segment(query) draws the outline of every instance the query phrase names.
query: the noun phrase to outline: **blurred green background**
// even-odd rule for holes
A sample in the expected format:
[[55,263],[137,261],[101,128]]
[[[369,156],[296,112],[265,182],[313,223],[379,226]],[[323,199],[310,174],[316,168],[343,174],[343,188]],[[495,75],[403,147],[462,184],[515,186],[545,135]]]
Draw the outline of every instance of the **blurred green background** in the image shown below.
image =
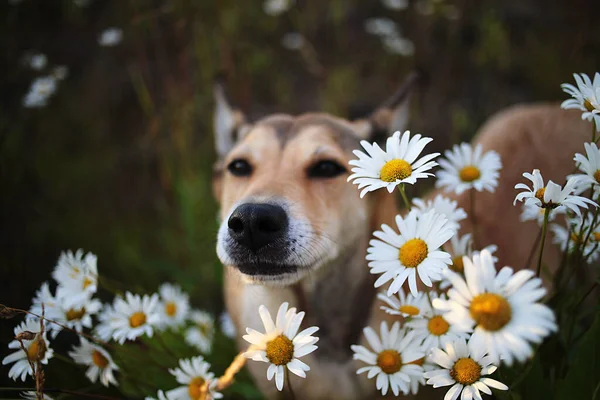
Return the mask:
[[[214,157],[212,131],[212,81],[217,74],[225,79],[232,101],[254,118],[275,111],[295,114],[318,109],[348,117],[362,116],[386,98],[411,70],[420,69],[425,76],[414,98],[411,129],[437,139],[433,146],[440,150],[459,139],[469,139],[492,112],[519,102],[564,100],[559,84],[572,81],[572,72],[594,73],[600,64],[600,2],[593,0],[455,0],[362,1],[356,0],[298,0],[278,14],[269,9],[279,1],[201,0],[1,0],[0,5],[1,26],[0,123],[0,200],[1,204],[0,303],[27,309],[39,284],[48,279],[61,250],[82,248],[98,255],[99,273],[121,289],[152,293],[162,281],[178,282],[191,296],[193,305],[217,315],[222,311],[222,271],[214,252],[217,227],[217,204],[212,196],[211,177]],[[70,71],[43,108],[25,108],[22,101],[32,81],[62,64]],[[122,29],[122,41],[114,46],[100,46],[98,36],[110,26]],[[39,72],[27,65],[28,53],[45,53],[49,63]],[[0,349],[12,338],[13,319],[0,321]],[[8,367],[1,367],[0,387],[14,384],[6,378]],[[219,364],[226,365],[236,350],[230,349]]]

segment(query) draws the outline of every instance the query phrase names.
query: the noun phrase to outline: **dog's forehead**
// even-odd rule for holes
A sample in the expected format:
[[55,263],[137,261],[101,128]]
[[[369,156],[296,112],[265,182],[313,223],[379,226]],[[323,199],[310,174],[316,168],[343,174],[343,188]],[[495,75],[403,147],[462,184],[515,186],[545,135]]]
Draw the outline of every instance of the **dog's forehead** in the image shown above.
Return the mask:
[[349,153],[354,149],[358,148],[360,139],[348,121],[325,114],[306,114],[296,117],[285,114],[276,114],[264,118],[256,122],[252,127],[242,142],[252,145],[256,145],[264,140],[271,140],[276,139],[280,149],[284,148],[293,141],[306,139],[315,142],[322,138],[324,142],[334,142],[345,152]]

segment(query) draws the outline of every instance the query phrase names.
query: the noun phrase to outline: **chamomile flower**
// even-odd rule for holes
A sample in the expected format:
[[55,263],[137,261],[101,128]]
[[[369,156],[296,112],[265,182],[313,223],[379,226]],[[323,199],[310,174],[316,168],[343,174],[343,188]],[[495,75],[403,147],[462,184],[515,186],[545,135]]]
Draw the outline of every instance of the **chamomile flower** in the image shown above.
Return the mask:
[[57,80],[52,76],[43,76],[35,79],[32,83],[27,94],[25,96],[23,100],[23,106],[29,108],[38,108],[46,106],[49,98],[54,94],[57,88]]
[[[523,210],[520,216],[520,220],[523,222],[533,220],[537,222],[539,226],[542,226],[544,221],[545,209],[531,203],[523,203]],[[554,220],[557,215],[566,213],[564,207],[559,209],[550,209],[548,221]]]
[[457,206],[457,202],[448,198],[438,194],[434,199],[425,201],[419,198],[412,199],[416,210],[424,213],[430,210],[434,210],[439,213],[443,214],[448,220],[448,225],[453,227],[457,231],[460,226],[460,221],[461,221],[468,217],[463,208]]
[[594,185],[594,196],[596,197],[600,192],[600,151],[595,143],[584,143],[584,147],[586,152],[585,156],[579,153],[575,153],[574,160],[578,168],[584,174],[576,174],[569,176],[578,178],[580,183],[578,188],[577,193],[581,193],[589,189]]
[[600,221],[595,222],[592,229],[592,223],[589,219],[584,221],[572,218],[567,218],[567,225],[571,228],[569,230],[562,226],[557,224],[550,224],[550,230],[554,233],[553,243],[557,244],[564,252],[568,242],[568,248],[569,252],[579,249],[582,253],[585,259],[590,262],[594,261],[600,254]]
[[194,324],[185,331],[185,339],[188,344],[195,347],[203,353],[209,353],[211,350],[214,334],[214,318],[209,313],[202,311],[191,311],[189,320]]
[[533,204],[545,209],[557,209],[562,210],[569,209],[581,218],[580,208],[588,209],[588,204],[597,207],[598,205],[590,199],[572,194],[577,188],[581,181],[576,177],[569,178],[563,188],[550,180],[545,186],[541,173],[538,169],[534,169],[532,174],[527,173],[523,173],[524,177],[532,182],[533,188],[529,188],[526,184],[520,183],[515,186],[515,189],[522,189],[523,191],[518,193],[513,203],[514,205],[518,201],[525,201],[526,204]]
[[299,328],[305,313],[301,312],[297,313],[295,308],[288,309],[288,303],[284,302],[279,308],[275,322],[274,323],[267,308],[263,304],[259,308],[259,313],[265,329],[264,334],[250,328],[246,329],[247,335],[242,336],[245,340],[253,345],[244,355],[252,360],[265,362],[270,364],[267,370],[267,379],[271,380],[275,377],[276,386],[279,391],[283,390],[285,368],[299,377],[305,378],[310,367],[298,359],[318,349],[315,344],[320,338],[312,336],[320,328],[312,326],[298,333]]
[[386,8],[397,11],[402,10],[408,8],[409,4],[408,0],[382,0],[382,3]]
[[423,292],[420,292],[415,296],[410,293],[406,295],[405,294],[402,288],[397,292],[397,296],[393,294],[389,296],[385,293],[380,293],[376,296],[381,300],[388,305],[386,306],[381,306],[380,309],[391,315],[401,315],[406,318],[422,318],[425,310],[427,299]]
[[37,53],[30,56],[29,61],[29,66],[33,69],[39,71],[40,71],[46,67],[48,61],[46,55],[42,53]]
[[86,372],[86,375],[91,382],[94,383],[99,379],[102,385],[107,387],[111,384],[117,386],[118,384],[114,376],[114,371],[118,370],[118,366],[113,361],[109,353],[102,348],[92,343],[88,342],[85,338],[81,337],[79,346],[75,346],[68,354],[78,364],[85,365],[89,367]]
[[165,327],[178,327],[185,323],[185,321],[188,316],[190,308],[189,301],[189,296],[183,292],[180,286],[167,283],[165,283],[160,286],[159,291],[160,297],[161,325]]
[[102,32],[98,39],[98,41],[101,46],[110,47],[118,45],[121,41],[123,36],[123,31],[119,28],[112,27],[107,29]]
[[[406,327],[413,330],[415,342],[420,344],[424,351],[428,354],[432,348],[440,348],[451,342],[462,339],[467,339],[469,335],[448,322],[440,312],[432,308],[430,304],[426,301],[423,313],[423,318],[415,319],[411,320],[406,323]],[[446,294],[441,294],[438,296],[435,292],[429,292],[432,299],[438,298],[446,300]]]
[[36,334],[35,338],[31,340],[21,340],[26,351],[21,348],[20,343],[16,339],[10,342],[8,348],[16,351],[2,359],[2,365],[6,365],[14,363],[9,370],[8,377],[16,381],[19,377],[24,382],[27,376],[33,374],[29,362],[30,361],[34,362],[39,361],[45,366],[53,356],[53,351],[50,347],[50,343],[47,339],[46,332],[39,334],[40,330],[40,322],[33,320],[27,320],[15,327],[14,332],[15,337],[26,331]]
[[425,353],[414,343],[414,335],[401,330],[399,322],[395,322],[389,330],[386,321],[381,321],[380,336],[370,327],[364,328],[363,332],[371,350],[361,345],[352,345],[350,349],[354,352],[353,359],[362,361],[369,365],[356,370],[358,375],[366,372],[369,379],[376,377],[376,387],[385,396],[390,388],[396,397],[401,392],[408,393],[410,389],[409,385],[412,380],[417,380],[422,377],[423,368],[419,363],[420,359],[425,358]]
[[98,275],[97,268],[97,257],[93,254],[88,252],[84,257],[83,250],[79,249],[74,255],[71,251],[62,252],[52,275],[58,284],[57,293],[57,297],[64,299],[64,305],[67,307],[78,306],[86,302],[88,298],[96,292]]
[[[33,391],[24,391],[26,392],[21,392],[21,397],[28,400],[38,400],[37,392]],[[42,397],[42,400],[54,400],[54,398],[44,393]]]
[[157,294],[141,296],[126,292],[124,300],[122,297],[116,297],[112,307],[106,307],[105,311],[98,316],[101,323],[97,325],[96,330],[99,337],[104,340],[108,340],[111,338],[121,344],[128,340],[133,340],[145,334],[150,337],[153,337],[154,329],[160,321],[160,314],[158,310],[158,304],[159,300]]
[[353,174],[347,179],[358,185],[358,189],[363,189],[360,194],[361,199],[367,193],[385,187],[391,194],[396,186],[404,183],[415,184],[418,179],[425,178],[434,174],[427,172],[438,164],[432,160],[440,155],[437,153],[428,154],[418,159],[425,146],[434,139],[428,138],[423,138],[418,134],[411,137],[410,132],[406,131],[403,135],[398,131],[387,139],[385,151],[381,149],[377,143],[372,144],[366,141],[361,141],[361,145],[367,153],[357,150],[353,152],[359,159],[350,161],[349,164],[355,166],[352,170]]
[[[49,318],[78,332],[82,332],[83,328],[92,328],[92,316],[99,312],[102,308],[102,303],[97,299],[86,299],[88,300],[76,306],[67,306],[64,298],[58,298],[59,302],[57,307],[53,311]],[[56,324],[47,322],[48,330],[52,332],[51,336],[54,338],[63,328]]]
[[444,154],[446,159],[440,159],[439,163],[442,169],[437,174],[436,187],[442,187],[447,191],[453,191],[457,194],[460,194],[466,190],[470,189],[474,189],[480,192],[485,190],[493,193],[498,184],[499,172],[502,167],[501,159],[498,153],[492,150],[483,153],[482,146],[479,144],[473,149],[471,145],[467,143],[462,144],[453,146],[452,150],[447,150]]
[[427,383],[435,388],[448,386],[452,386],[445,395],[444,400],[456,400],[460,395],[462,400],[471,399],[482,399],[480,392],[492,395],[490,387],[500,390],[508,390],[506,385],[487,376],[493,373],[498,368],[492,364],[492,359],[485,355],[485,347],[477,346],[471,341],[467,344],[464,340],[447,343],[444,350],[436,348],[432,349],[431,358],[440,368],[423,373]]
[[229,313],[224,312],[220,315],[219,320],[220,324],[220,328],[223,334],[227,337],[231,339],[235,338],[237,335],[237,331],[233,321]]
[[[32,301],[32,305],[29,311],[35,315],[42,316],[42,303],[43,305],[44,318],[53,319],[57,316],[57,310],[59,307],[59,301],[52,293],[48,282],[43,282]],[[38,317],[28,314],[26,318],[29,319],[37,319]],[[54,324],[48,324],[47,329],[52,330]]]
[[208,391],[205,400],[219,399],[224,396],[215,390],[218,382],[213,373],[209,372],[210,368],[210,364],[204,360],[202,356],[197,356],[190,359],[183,359],[179,360],[179,368],[171,369],[169,371],[176,379],[179,384],[184,385],[175,389],[169,390],[166,394],[168,398],[180,400],[195,400],[199,399],[202,392],[202,388],[208,381]]
[[586,74],[573,74],[577,87],[571,84],[562,84],[561,89],[574,98],[566,100],[560,106],[565,109],[578,109],[582,111],[582,119],[595,122],[596,131],[600,131],[600,73],[595,72],[593,83]]
[[399,234],[387,225],[382,225],[382,231],[373,232],[376,239],[371,240],[366,258],[372,274],[383,274],[375,281],[375,287],[379,287],[389,281],[394,280],[388,289],[388,295],[398,292],[407,279],[412,296],[418,296],[417,281],[417,273],[419,278],[426,286],[431,287],[433,281],[439,281],[442,277],[442,272],[451,262],[449,254],[438,249],[455,234],[455,230],[448,226],[448,220],[442,215],[432,210],[423,214],[412,210],[404,219],[400,215],[396,215],[396,223],[399,230]]
[[293,6],[295,0],[266,0],[263,4],[263,11],[268,15],[273,16],[277,16],[281,14],[286,11]]
[[522,363],[533,354],[531,343],[539,343],[557,328],[552,310],[545,305],[538,302],[546,293],[539,278],[535,278],[532,270],[522,270],[515,273],[510,267],[504,267],[497,273],[491,254],[485,250],[473,256],[472,261],[464,257],[464,268],[465,278],[451,271],[446,271],[453,288],[448,291],[448,301],[440,298],[433,300],[433,305],[438,311],[442,311],[444,319],[462,331],[473,332],[470,341],[478,348],[485,348],[495,363],[501,361],[510,366],[515,359]]

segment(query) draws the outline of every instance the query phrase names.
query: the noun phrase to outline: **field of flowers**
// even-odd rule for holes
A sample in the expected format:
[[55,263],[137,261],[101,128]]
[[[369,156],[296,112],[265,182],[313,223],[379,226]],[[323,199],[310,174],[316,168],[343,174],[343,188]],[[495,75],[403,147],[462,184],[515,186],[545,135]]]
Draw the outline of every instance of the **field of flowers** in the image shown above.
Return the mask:
[[[227,81],[232,100],[253,117],[276,111],[295,113],[317,109],[348,117],[363,116],[409,73],[418,68],[425,78],[413,101],[411,133],[398,132],[381,144],[362,142],[348,184],[357,184],[362,196],[377,189],[397,194],[408,214],[374,232],[366,263],[378,278],[374,286],[390,285],[377,296],[385,312],[399,316],[396,323],[364,328],[369,347],[352,346],[355,359],[365,362],[357,372],[368,376],[383,396],[416,393],[429,384],[440,397],[469,399],[492,393],[499,399],[550,398],[600,398],[598,281],[570,292],[568,282],[551,296],[541,286],[541,248],[554,245],[565,249],[564,268],[574,270],[595,262],[599,253],[597,232],[600,111],[600,29],[595,22],[600,6],[591,0],[560,2],[408,0],[358,1],[267,0],[254,2],[170,0],[104,2],[99,0],[8,0],[1,4],[4,77],[0,78],[0,158],[2,186],[2,253],[0,257],[0,398],[102,399],[263,399],[244,367],[244,362],[269,362],[267,377],[288,399],[294,396],[287,379],[290,373],[303,377],[311,370],[300,358],[318,350],[319,327],[299,329],[304,313],[283,303],[276,316],[258,308],[265,331],[236,332],[222,302],[222,267],[216,256],[217,208],[211,185],[214,156],[212,130],[212,84],[216,76]],[[477,248],[474,235],[458,236],[457,229],[471,214],[443,196],[427,202],[418,197],[434,186],[452,193],[494,191],[506,160],[466,143],[491,113],[513,103],[550,100],[580,111],[590,127],[586,145],[575,157],[568,181],[556,183],[542,179],[543,171],[523,171],[523,183],[515,189],[515,207],[523,207],[523,220],[540,225],[538,270],[516,272],[496,263],[494,246]],[[239,354],[233,339],[243,335],[251,348]],[[432,289],[419,292],[418,282]]]

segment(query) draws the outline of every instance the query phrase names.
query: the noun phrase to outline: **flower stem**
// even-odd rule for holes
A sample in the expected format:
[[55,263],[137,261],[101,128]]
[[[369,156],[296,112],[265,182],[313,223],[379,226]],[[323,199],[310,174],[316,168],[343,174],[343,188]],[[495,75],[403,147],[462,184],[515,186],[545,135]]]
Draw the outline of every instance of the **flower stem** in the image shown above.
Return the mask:
[[401,195],[406,207],[410,212],[411,209],[411,204],[408,199],[405,190],[405,186],[404,184],[400,184],[400,191]]
[[594,142],[595,143],[597,139],[596,134],[596,126],[595,121],[596,120],[592,119],[592,142]]
[[285,385],[287,386],[289,394],[289,398],[292,400],[296,400],[295,394],[293,390],[291,385],[291,381],[289,375],[289,371],[286,366],[284,371],[285,377]]
[[545,208],[544,219],[542,229],[541,243],[540,248],[537,266],[536,275],[538,278],[540,275],[542,261],[542,258],[545,241],[548,222],[550,210],[550,208]]

